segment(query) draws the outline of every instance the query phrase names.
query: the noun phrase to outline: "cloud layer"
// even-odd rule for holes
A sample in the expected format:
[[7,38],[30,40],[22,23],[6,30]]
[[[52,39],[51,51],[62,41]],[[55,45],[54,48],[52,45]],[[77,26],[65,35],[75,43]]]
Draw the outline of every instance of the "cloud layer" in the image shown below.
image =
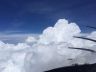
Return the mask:
[[[22,40],[25,42],[15,44],[5,43],[1,41],[0,42],[0,72],[43,72],[52,69],[65,66],[69,66],[76,63],[78,64],[82,64],[89,63],[89,64],[96,63],[96,53],[93,53],[89,51],[81,50],[78,48],[87,48],[88,50],[91,49],[95,51],[96,49],[95,50],[96,43],[92,41],[82,39],[73,37],[76,36],[80,36],[85,34],[82,34],[80,29],[78,25],[75,23],[70,23],[65,19],[59,19],[53,27],[49,27],[44,30],[43,33],[37,36],[29,36],[26,40]],[[88,35],[84,35],[89,38],[96,39],[96,33],[95,31],[91,33]],[[68,47],[75,47],[79,49],[72,49]]]

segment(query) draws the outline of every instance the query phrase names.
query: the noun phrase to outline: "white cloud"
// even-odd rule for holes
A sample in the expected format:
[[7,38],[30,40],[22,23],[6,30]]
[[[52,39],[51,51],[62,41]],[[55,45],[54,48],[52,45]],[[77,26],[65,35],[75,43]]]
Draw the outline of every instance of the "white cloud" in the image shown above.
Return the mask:
[[25,41],[29,43],[33,43],[37,41],[37,39],[35,37],[31,36],[29,36]]
[[[75,63],[81,64],[88,63],[96,63],[96,58],[95,53],[91,53],[86,51],[75,49],[70,49],[67,47],[82,47],[91,49],[95,50],[96,44],[93,42],[86,40],[75,38],[72,36],[80,36],[82,35],[81,31],[79,27],[76,23],[67,23],[69,22],[65,19],[61,19],[57,21],[57,23],[53,26],[55,27],[49,27],[45,29],[41,35],[22,35],[24,34],[18,35],[2,35],[1,40],[7,37],[7,39],[12,39],[17,40],[14,38],[18,38],[18,36],[20,40],[23,36],[22,43],[18,40],[18,42],[17,44],[11,43],[7,43],[0,41],[0,72],[14,72],[12,71],[21,72],[44,72],[44,71],[56,68],[65,66],[69,66]],[[96,39],[96,32],[93,32],[87,36],[85,33],[85,36],[91,38]],[[28,36],[28,38],[24,38]],[[68,60],[71,59],[73,60]],[[6,37],[3,37],[4,36]]]
[[[68,21],[64,19],[62,19],[58,20],[58,21],[55,25],[54,27],[49,27],[43,31],[43,33],[40,37],[40,42],[46,43],[55,42],[55,43],[62,42],[69,42],[73,37],[71,36],[77,35],[81,32],[78,26],[79,25],[77,25],[74,23],[68,23]],[[65,36],[65,34],[66,34],[66,35]]]

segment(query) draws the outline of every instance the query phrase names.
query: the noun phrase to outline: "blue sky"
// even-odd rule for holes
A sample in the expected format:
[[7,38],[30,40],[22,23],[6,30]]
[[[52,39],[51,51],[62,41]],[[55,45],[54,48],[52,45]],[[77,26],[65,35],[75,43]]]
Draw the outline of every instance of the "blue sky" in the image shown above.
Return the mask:
[[57,20],[61,18],[65,18],[69,20],[71,22],[75,22],[80,26],[82,30],[86,32],[87,30],[87,32],[92,30],[93,29],[89,29],[84,26],[88,25],[91,26],[95,26],[96,28],[96,0],[0,0],[0,32],[3,33],[41,33],[43,30],[44,29],[49,26],[53,26]]

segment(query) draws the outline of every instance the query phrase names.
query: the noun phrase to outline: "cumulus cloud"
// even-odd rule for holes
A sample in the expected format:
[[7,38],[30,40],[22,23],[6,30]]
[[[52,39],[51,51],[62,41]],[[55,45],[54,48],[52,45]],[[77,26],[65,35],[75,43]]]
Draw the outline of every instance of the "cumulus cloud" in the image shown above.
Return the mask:
[[37,39],[35,37],[31,36],[29,36],[25,41],[28,43],[33,43],[37,41]]
[[[28,38],[24,40],[23,41],[22,43],[18,42],[17,44],[4,43],[3,41],[0,41],[0,72],[14,72],[12,71],[19,72],[42,72],[56,68],[66,66],[71,66],[71,65],[76,63],[79,64],[90,63],[88,64],[96,63],[96,55],[95,51],[96,43],[92,41],[88,40],[80,39],[81,38],[76,38],[73,36],[80,36],[82,35],[81,31],[79,27],[76,23],[70,23],[65,19],[59,19],[53,27],[49,27],[44,30],[42,34],[34,36],[28,36]],[[96,39],[96,33],[95,31],[88,35],[85,34],[86,37],[89,38]],[[79,48],[85,48],[88,50],[81,49]],[[94,52],[90,51],[90,49],[94,50]],[[72,46],[73,48],[73,49],[71,48]]]
[[[58,20],[56,24],[55,23],[54,27],[49,27],[43,31],[43,33],[40,37],[40,42],[45,43],[56,42],[54,43],[65,42],[69,42],[72,38],[72,36],[79,34],[81,32],[78,26],[74,23],[68,23],[68,21],[64,19],[59,19],[61,20]],[[66,35],[65,36],[65,34],[66,34]]]

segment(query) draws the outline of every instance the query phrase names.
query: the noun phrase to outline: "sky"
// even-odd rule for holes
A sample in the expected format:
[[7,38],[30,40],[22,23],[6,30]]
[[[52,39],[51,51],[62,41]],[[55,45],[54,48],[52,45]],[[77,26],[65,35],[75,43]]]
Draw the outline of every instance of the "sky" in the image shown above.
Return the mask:
[[[88,26],[96,27],[96,4],[96,0],[0,0],[0,66],[0,72],[14,72],[12,71],[18,72],[22,72],[24,70],[27,72],[42,72],[46,70],[48,70],[59,67],[68,66],[69,66],[76,63],[80,64],[84,64],[86,63],[91,64],[96,63],[96,54],[94,53],[87,52],[83,50],[86,48],[88,52],[88,50],[94,50],[95,53],[96,51],[96,42],[93,42],[92,39],[96,40],[96,30],[95,30],[85,27]],[[93,30],[94,32],[86,34],[87,33],[81,33],[81,29],[84,32],[90,32]],[[82,38],[78,37],[78,36],[82,36],[84,35],[86,38],[85,39]],[[71,61],[67,59],[72,59],[72,61]],[[87,37],[88,38],[90,38],[88,41]],[[79,48],[74,48],[74,47],[78,47]],[[71,23],[74,22],[76,23]],[[82,50],[77,50],[80,49]]]
[[0,0],[0,33],[9,33],[13,34],[14,33],[42,33],[43,30],[49,26],[53,26],[56,22],[59,19],[64,18],[68,20],[70,22],[74,22],[78,24],[81,28],[83,32],[89,32],[93,30],[93,29],[86,28],[87,24],[88,26],[92,26],[96,27],[96,0]]

